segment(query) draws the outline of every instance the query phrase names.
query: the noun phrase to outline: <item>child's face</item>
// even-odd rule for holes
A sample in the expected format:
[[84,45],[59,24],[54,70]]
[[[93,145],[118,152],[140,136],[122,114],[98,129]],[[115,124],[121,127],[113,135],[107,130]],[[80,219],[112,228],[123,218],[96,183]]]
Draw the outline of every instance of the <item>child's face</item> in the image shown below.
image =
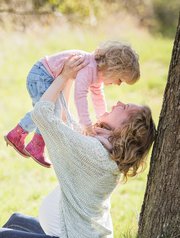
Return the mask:
[[112,84],[117,85],[121,85],[121,83],[126,82],[126,78],[122,76],[121,77],[116,75],[111,74],[113,75],[104,75],[106,74],[102,75],[102,79],[104,83],[104,85],[110,85]]

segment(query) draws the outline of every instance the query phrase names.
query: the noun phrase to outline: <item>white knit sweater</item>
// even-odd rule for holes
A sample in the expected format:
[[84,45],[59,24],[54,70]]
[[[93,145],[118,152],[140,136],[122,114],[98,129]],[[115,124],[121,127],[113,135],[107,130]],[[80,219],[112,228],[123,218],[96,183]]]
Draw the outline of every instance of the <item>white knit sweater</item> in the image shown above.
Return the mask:
[[61,230],[60,237],[63,238],[106,238],[113,237],[113,228],[108,225],[111,221],[110,208],[110,196],[119,181],[119,171],[115,162],[110,159],[108,151],[103,146],[96,138],[85,136],[73,130],[68,126],[63,123],[60,119],[55,116],[55,104],[49,101],[41,101],[36,104],[31,117],[38,127],[45,141],[46,146],[61,188],[62,198],[60,205],[62,211],[62,215],[59,222]]

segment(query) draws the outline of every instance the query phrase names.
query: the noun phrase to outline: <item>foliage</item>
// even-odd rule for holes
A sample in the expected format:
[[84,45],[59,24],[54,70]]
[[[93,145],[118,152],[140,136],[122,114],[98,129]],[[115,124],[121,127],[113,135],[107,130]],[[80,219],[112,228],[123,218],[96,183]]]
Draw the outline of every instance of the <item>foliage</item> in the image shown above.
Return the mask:
[[169,36],[174,36],[176,27],[177,26],[178,16],[180,12],[180,1],[178,0],[170,0],[172,1],[166,0],[153,0],[153,4],[154,14],[156,20],[154,28],[157,32],[159,31],[163,34]]
[[[98,19],[102,18],[102,16],[106,20],[107,16],[116,14],[117,12],[121,12],[125,11],[129,14],[133,15],[139,22],[139,24],[147,27],[153,32],[159,32],[164,35],[174,37],[174,35],[177,23],[177,20],[180,8],[180,1],[178,0],[137,0],[121,0],[123,1],[115,0],[83,0],[85,1],[77,0],[28,0],[30,1],[22,0],[1,0],[0,5],[2,9],[8,10],[12,14],[16,13],[20,10],[22,15],[23,9],[25,16],[29,11],[33,11],[37,13],[45,10],[52,14],[56,12],[60,13],[67,17],[72,22],[84,23],[88,24],[95,25]],[[1,14],[0,17],[1,20],[3,23],[5,18]],[[29,24],[28,20],[23,24]],[[19,17],[19,21],[21,21],[21,17]]]

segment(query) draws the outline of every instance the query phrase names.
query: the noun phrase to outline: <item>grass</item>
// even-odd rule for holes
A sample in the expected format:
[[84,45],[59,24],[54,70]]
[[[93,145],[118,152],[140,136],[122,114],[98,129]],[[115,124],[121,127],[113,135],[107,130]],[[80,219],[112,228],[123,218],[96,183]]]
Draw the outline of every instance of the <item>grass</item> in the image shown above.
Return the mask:
[[[128,32],[117,31],[118,25],[112,29],[108,24],[99,26],[95,29],[81,29],[69,26],[61,26],[48,29],[39,29],[25,33],[19,32],[8,32],[2,31],[0,35],[0,99],[0,106],[1,120],[0,127],[1,131],[0,150],[0,181],[1,185],[0,194],[0,227],[13,212],[17,211],[37,217],[39,206],[43,197],[55,187],[56,183],[55,175],[52,169],[45,169],[32,161],[33,160],[23,158],[10,148],[6,147],[2,136],[9,130],[14,127],[19,120],[27,111],[31,109],[31,102],[26,89],[25,79],[28,72],[34,62],[45,55],[66,49],[78,48],[90,51],[94,50],[99,43],[106,40],[115,38],[119,40],[130,42],[140,56],[141,74],[141,78],[138,83],[132,86],[127,85],[106,87],[105,92],[109,109],[118,99],[119,101],[146,104],[152,108],[153,115],[157,124],[162,103],[163,93],[166,82],[172,49],[173,41],[169,39],[164,39],[159,36],[155,38],[150,35],[144,30],[127,26]],[[111,211],[114,225],[114,238],[136,238],[138,219],[144,195],[148,170],[147,170],[135,178],[131,179],[125,184],[120,184],[114,192],[112,196],[112,207]],[[92,109],[92,104],[90,104],[90,108],[93,119],[94,115]]]

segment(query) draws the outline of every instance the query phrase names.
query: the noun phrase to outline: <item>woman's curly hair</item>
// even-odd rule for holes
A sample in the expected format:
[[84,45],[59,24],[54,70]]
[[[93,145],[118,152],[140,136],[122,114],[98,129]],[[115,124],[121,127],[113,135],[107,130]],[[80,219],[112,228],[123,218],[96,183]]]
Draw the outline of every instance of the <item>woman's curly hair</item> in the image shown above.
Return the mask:
[[126,81],[129,85],[134,83],[139,79],[140,75],[140,69],[138,60],[138,56],[136,53],[129,45],[123,44],[117,41],[107,41],[98,48],[95,52],[95,59],[97,63],[97,66],[99,70],[104,70],[106,74],[110,76],[113,74],[117,75],[119,77],[126,77],[129,79]]
[[143,169],[144,162],[150,148],[154,140],[156,132],[155,125],[152,118],[150,109],[146,106],[142,106],[142,109],[130,113],[128,120],[123,124],[121,128],[114,130],[109,138],[112,145],[111,158],[112,160],[116,161],[119,169],[123,174],[126,181],[127,177],[131,177],[135,176],[138,172],[139,168]]

